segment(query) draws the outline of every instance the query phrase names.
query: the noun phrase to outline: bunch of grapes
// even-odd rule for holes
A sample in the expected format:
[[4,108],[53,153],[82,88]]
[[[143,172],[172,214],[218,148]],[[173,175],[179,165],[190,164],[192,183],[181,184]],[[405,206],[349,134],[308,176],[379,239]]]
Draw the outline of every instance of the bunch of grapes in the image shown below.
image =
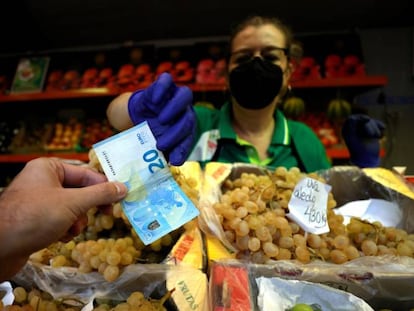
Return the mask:
[[199,197],[199,193],[197,189],[198,184],[197,180],[193,177],[186,177],[181,171],[179,167],[174,166],[170,166],[170,170],[174,179],[189,199],[197,206],[198,201]]
[[173,291],[168,292],[160,299],[146,298],[142,292],[136,291],[131,293],[125,301],[121,302],[117,302],[109,301],[109,303],[101,303],[96,306],[92,311],[109,311],[107,310],[116,311],[166,311],[165,302],[170,298]]
[[[4,307],[0,299],[0,310],[7,311],[81,311],[84,306],[82,302],[70,298],[66,299],[54,299],[49,293],[36,289],[26,290],[24,287],[18,286],[13,289],[13,293],[15,298],[12,305],[5,306]],[[135,291],[130,294],[125,301],[116,301],[105,299],[96,299],[92,311],[166,311],[164,304],[171,296],[172,291],[168,292],[160,299],[154,299],[145,297],[143,293],[139,291]]]
[[97,271],[102,274],[106,281],[111,282],[116,280],[126,266],[137,263],[156,263],[162,260],[178,238],[182,231],[178,229],[168,234],[146,246],[142,242],[135,232],[131,229],[129,234],[118,238],[99,238],[96,240],[72,240],[66,243],[62,242],[53,243],[48,247],[32,254],[30,257],[30,261],[52,266],[53,268],[64,267],[76,267],[79,272],[86,273]]
[[363,256],[370,256],[390,254],[414,257],[414,236],[401,229],[383,227],[379,222],[371,223],[354,218],[345,226],[343,216],[335,214],[336,202],[331,192],[328,194],[327,209],[327,218],[330,232],[318,235],[305,232],[298,224],[286,217],[288,210],[288,204],[295,186],[303,177],[309,177],[325,183],[323,178],[315,173],[305,174],[297,168],[288,169],[281,167],[266,175],[260,175],[249,173],[242,173],[240,177],[233,180],[229,179],[225,180],[222,186],[223,193],[219,201],[213,206],[220,219],[226,238],[238,251],[238,258],[250,260],[255,263],[264,263],[270,259],[276,260],[295,259],[306,264],[315,258],[338,264]]
[[34,288],[27,291],[24,287],[18,286],[13,289],[13,293],[15,298],[12,305],[4,306],[0,309],[6,311],[79,311],[83,308],[83,304],[79,302],[72,299],[64,300],[56,300],[48,293]]

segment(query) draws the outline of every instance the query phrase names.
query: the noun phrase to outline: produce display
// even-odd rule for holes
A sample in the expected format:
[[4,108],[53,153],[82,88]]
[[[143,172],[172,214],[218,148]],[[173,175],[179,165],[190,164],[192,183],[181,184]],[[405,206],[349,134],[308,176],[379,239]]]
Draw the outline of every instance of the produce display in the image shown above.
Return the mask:
[[291,77],[292,81],[315,80],[320,79],[322,78],[321,71],[321,67],[320,65],[314,57],[310,56],[304,56],[306,57],[302,57],[294,69],[294,70]]
[[2,133],[0,136],[0,154],[6,153],[10,152],[9,147],[15,134],[15,129],[11,125],[6,122],[1,121],[3,122],[0,122],[0,133]]
[[[209,217],[209,229],[225,246],[221,254],[226,259],[221,266],[229,269],[228,278],[217,283],[216,288],[227,284],[229,293],[236,290],[229,285],[240,286],[243,282],[234,271],[234,267],[227,268],[232,262],[241,260],[237,268],[246,267],[249,277],[270,276],[329,284],[336,288],[343,289],[367,301],[377,310],[381,308],[392,310],[409,310],[414,304],[412,297],[412,288],[406,281],[412,280],[414,274],[413,247],[412,218],[411,211],[413,206],[412,193],[405,191],[401,180],[401,187],[392,187],[396,192],[379,185],[358,169],[335,168],[317,176],[302,173],[296,168],[289,170],[278,168],[274,171],[269,171],[244,165],[234,165],[229,173],[223,173],[220,177],[214,178],[220,185],[219,195],[208,198],[211,209],[219,218]],[[310,177],[333,184],[334,189],[327,202],[329,233],[317,235],[305,232],[287,216],[292,190],[301,177]],[[379,221],[371,221],[355,216],[345,218],[334,211],[348,201],[358,199],[368,194],[397,204],[403,213],[398,227],[384,225]],[[219,176],[219,172],[226,171],[222,167],[210,170],[210,176]],[[382,180],[394,180],[381,171]],[[214,263],[221,263],[214,256]],[[241,307],[236,310],[250,310]],[[401,197],[402,192],[409,197]],[[208,210],[209,204],[204,204]],[[230,307],[224,310],[234,310]]]
[[10,87],[10,78],[3,74],[0,74],[0,94],[6,93],[6,92]]
[[[0,310],[9,311],[79,311],[84,310],[84,305],[80,302],[73,299],[54,299],[48,292],[33,288],[27,291],[23,286],[18,286],[13,289],[14,299],[13,305],[3,306],[0,299]],[[96,299],[94,305],[86,311],[106,311],[110,309],[114,311],[168,311],[163,305],[172,293],[169,292],[160,299],[146,298],[142,292],[137,291],[130,294],[128,298],[124,301],[116,301],[108,299]]]
[[[173,292],[167,290],[162,298],[135,289],[118,287],[118,282],[129,282],[140,266],[151,275],[129,283],[142,283],[150,289],[165,271],[150,274],[154,266],[179,265],[183,255],[191,246],[194,236],[184,234],[194,228],[202,229],[203,238],[212,235],[225,245],[229,245],[237,261],[256,265],[255,275],[247,272],[246,276],[270,274],[266,268],[273,272],[280,272],[286,278],[311,278],[304,267],[317,272],[316,282],[331,282],[335,287],[348,282],[343,288],[351,291],[363,283],[362,288],[371,292],[394,292],[384,285],[388,280],[381,282],[374,273],[383,263],[381,258],[400,258],[403,266],[414,256],[414,234],[401,228],[387,227],[378,222],[372,222],[354,217],[346,224],[343,216],[336,214],[337,198],[329,192],[327,207],[327,219],[331,232],[319,235],[308,233],[288,217],[290,199],[294,188],[301,178],[310,177],[325,183],[330,183],[319,174],[305,174],[297,168],[288,169],[278,168],[258,175],[248,170],[236,178],[232,176],[217,184],[220,194],[210,207],[218,224],[207,223],[212,219],[204,219],[204,215],[147,246],[142,243],[125,217],[120,204],[114,204],[109,212],[92,207],[88,213],[88,225],[80,235],[68,242],[58,242],[31,255],[27,275],[21,275],[28,281],[40,279],[46,283],[51,281],[50,292],[14,284],[14,305],[4,306],[0,299],[0,310],[52,311],[157,310],[170,310],[164,305]],[[115,92],[132,91],[146,87],[163,71],[170,72],[178,84],[225,84],[226,59],[222,55],[205,54],[198,59],[186,56],[179,59],[125,60],[113,64],[105,62],[71,68],[55,67],[47,74],[46,91],[61,91],[94,88],[107,88]],[[115,133],[105,120],[71,120],[43,124],[37,130],[21,122],[19,127],[4,123],[0,124],[0,153],[44,151],[89,151],[92,145]],[[323,114],[310,113],[303,98],[292,96],[285,101],[282,108],[287,117],[307,123],[320,138],[325,147],[341,143],[333,124],[347,117],[351,111],[351,104],[344,99],[333,99]],[[300,59],[292,75],[292,82],[365,75],[364,63],[357,55],[329,54],[322,60],[307,56]],[[194,175],[191,179],[177,167],[170,167],[173,177],[192,201],[198,206],[200,193],[205,185],[204,175]],[[192,291],[199,288],[181,281],[174,286],[175,293],[180,292],[185,305],[181,310],[206,311],[196,300]],[[220,300],[216,310],[242,311],[227,304],[232,288],[226,282],[211,284],[211,292],[219,296]],[[122,299],[95,297],[92,305],[76,299],[76,294],[83,295],[89,288],[128,295]],[[411,265],[396,298],[410,300]],[[319,310],[317,305],[299,301],[290,310]],[[190,256],[202,258],[194,261],[204,261],[209,253],[201,241],[199,253]],[[89,166],[102,172],[95,155],[91,151]],[[9,85],[5,76],[0,76],[0,92],[6,92]],[[54,298],[51,293],[61,295],[66,289],[75,296],[67,298]],[[330,265],[343,268],[337,280]],[[221,230],[209,230],[201,225],[206,225],[218,226]],[[392,278],[390,287],[399,287],[397,283]],[[204,262],[196,267],[202,271],[205,267]],[[353,274],[349,270],[353,263],[356,267]],[[52,286],[63,285],[55,292]],[[361,289],[362,297],[370,297]],[[239,291],[241,282],[236,282],[236,286]],[[399,259],[392,263],[399,267]],[[386,301],[395,297],[384,297]],[[367,269],[360,263],[367,263]],[[80,286],[79,280],[86,282]]]
[[281,107],[286,117],[294,119],[299,119],[297,118],[303,117],[306,111],[305,103],[303,99],[299,97],[295,96],[289,96],[283,103],[282,107]]
[[44,148],[47,150],[73,150],[81,137],[83,128],[83,124],[75,119],[71,119],[65,124],[59,122],[54,124],[54,128],[49,141]]
[[324,64],[324,76],[328,78],[335,78],[355,76],[362,76],[366,74],[365,65],[357,55],[353,54],[348,54],[343,57],[337,54],[330,54],[325,57]]
[[331,147],[337,145],[344,144],[341,140],[341,127],[336,123],[328,119],[326,113],[308,113],[298,118],[302,122],[308,125],[315,133],[319,138],[325,147]]
[[0,122],[0,127],[2,134],[0,137],[0,153],[14,153],[45,152],[74,151],[85,152],[89,151],[93,144],[106,138],[113,135],[115,131],[109,124],[107,119],[101,120],[93,118],[82,120],[74,117],[67,120],[59,120],[35,123],[21,121],[12,123],[4,122]]
[[[329,264],[340,267],[344,265],[341,274],[350,280],[354,277],[358,280],[370,280],[373,276],[361,269],[362,276],[347,271],[345,264],[355,262],[366,257],[369,263],[370,258],[414,258],[414,235],[402,228],[384,226],[379,221],[371,222],[354,216],[345,224],[344,216],[334,213],[339,204],[333,192],[328,192],[327,209],[327,221],[331,232],[317,235],[305,232],[300,225],[288,217],[290,200],[295,187],[302,178],[311,178],[324,183],[331,182],[322,174],[301,172],[298,168],[287,169],[282,167],[270,171],[259,167],[238,165],[219,170],[225,178],[217,179],[217,184],[208,186],[211,180],[202,172],[192,171],[191,166],[178,167],[170,167],[173,176],[184,191],[195,204],[214,213],[217,223],[206,221],[204,212],[197,219],[145,247],[129,224],[119,204],[115,204],[109,214],[92,207],[88,214],[88,224],[86,229],[74,239],[65,243],[59,242],[35,253],[29,258],[33,267],[49,267],[46,274],[52,273],[53,269],[72,269],[78,276],[99,273],[107,284],[117,284],[125,273],[130,277],[129,268],[137,265],[154,264],[165,265],[164,260],[187,228],[200,226],[206,235],[213,234],[235,250],[235,259],[241,263],[250,263],[258,266],[246,275],[266,275],[266,266],[272,271],[282,271],[285,276],[301,277],[300,270],[319,271],[316,276],[329,278]],[[210,207],[198,204],[207,192],[215,193],[217,186],[220,192]],[[91,150],[89,166],[102,171],[94,153]],[[122,310],[137,310],[127,305],[128,301],[118,304]],[[26,304],[33,304],[29,301],[22,303],[16,297],[16,303],[22,307]],[[59,310],[65,304],[61,301],[54,306]],[[232,172],[238,169],[237,174],[223,173],[228,168]],[[281,264],[281,268],[272,268],[272,262]],[[294,264],[294,270],[284,265],[288,262]],[[94,305],[95,310],[101,310],[105,306]],[[223,237],[218,232],[214,226],[220,226]],[[212,287],[212,291],[223,284],[217,283]],[[153,301],[145,295],[145,303]],[[118,310],[112,301],[111,310]],[[323,274],[326,267],[328,277]],[[357,265],[360,270],[364,265]],[[296,306],[304,308],[305,304]],[[144,295],[137,293],[135,297]],[[190,167],[190,171],[183,171]],[[185,241],[181,247],[185,247]]]
[[278,260],[295,259],[303,263],[307,263],[314,259],[340,264],[364,256],[392,255],[414,257],[414,234],[410,234],[405,230],[393,227],[385,227],[379,222],[371,222],[354,217],[345,225],[343,216],[335,213],[334,209],[337,204],[331,191],[328,195],[327,210],[327,219],[330,229],[329,233],[317,235],[305,232],[298,224],[286,216],[289,211],[288,204],[298,181],[306,176],[324,182],[323,178],[314,173],[306,174],[295,168],[288,169],[280,167],[266,175],[259,175],[251,173],[242,173],[240,177],[233,180],[227,178],[222,185],[223,193],[218,202],[212,205],[219,218],[226,238],[238,251],[238,258],[248,260],[255,263],[266,263],[269,259]]
[[338,98],[339,99],[334,99],[329,102],[327,110],[327,115],[328,119],[335,121],[339,121],[344,120],[351,114],[352,109],[351,105],[348,101],[344,99]]
[[210,57],[200,60],[197,65],[196,68],[195,82],[202,84],[225,84],[226,74],[226,68],[227,64],[226,60],[223,58],[216,60]]
[[92,147],[92,145],[113,135],[115,131],[109,123],[107,119],[102,120],[92,119],[88,119],[84,125],[82,134],[77,142],[77,150],[84,151],[89,151]]
[[347,101],[343,99],[334,99],[329,102],[326,112],[310,112],[306,111],[306,104],[303,98],[293,95],[290,96],[282,103],[281,108],[284,114],[287,118],[305,123],[312,129],[319,138],[325,147],[331,147],[342,143],[341,138],[341,131],[342,123],[351,113],[351,104]]
[[292,74],[292,81],[296,81],[317,80],[323,78],[337,78],[366,76],[365,66],[360,57],[354,54],[347,54],[343,56],[333,53],[326,56],[320,64],[313,56],[303,56],[296,65],[293,73]]
[[[312,234],[307,236],[295,222],[289,220],[285,217],[292,192],[296,184],[304,175],[298,168],[287,169],[280,167],[274,171],[272,175],[242,174],[240,178],[233,180],[226,180],[223,184],[223,194],[218,202],[212,206],[219,216],[227,239],[239,250],[238,257],[257,263],[264,263],[271,258],[281,260],[295,258],[303,262],[309,262],[313,255],[320,256],[328,250],[328,246],[319,235]],[[328,211],[337,205],[331,194],[328,200]],[[334,224],[341,223],[335,217],[335,213],[329,213],[327,217],[332,217],[330,223]],[[312,245],[316,249],[313,254],[307,247]],[[311,174],[312,178],[321,179],[315,174]],[[320,248],[322,253],[317,253]]]
[[[191,247],[195,236],[189,233],[196,225],[196,221],[192,221],[148,245],[143,244],[128,221],[119,203],[113,205],[111,210],[100,210],[93,206],[87,214],[88,224],[83,232],[68,242],[56,242],[30,256],[29,262],[18,276],[13,281],[15,285],[15,300],[12,306],[6,306],[7,310],[70,310],[74,311],[133,310],[181,310],[180,304],[194,304],[194,310],[205,310],[200,301],[205,301],[206,284],[202,282],[207,277],[199,270],[194,268],[184,257]],[[197,204],[198,196],[198,181],[183,175],[181,168],[172,166],[171,171],[173,177],[190,199]],[[90,159],[88,166],[100,171],[102,170],[93,151],[90,151]],[[34,284],[38,285],[44,293],[34,298],[35,293],[28,294]],[[183,268],[176,267],[182,260]],[[93,309],[89,302],[94,298]],[[170,302],[173,291],[177,292]],[[191,285],[193,281],[197,286]],[[23,298],[31,296],[28,300]],[[198,251],[197,256],[202,253]]]
[[62,90],[76,89],[80,88],[81,82],[81,74],[78,70],[74,69],[70,69],[63,73],[63,77],[60,81]]
[[118,70],[116,74],[112,79],[108,79],[108,83],[103,86],[113,90],[117,90],[121,92],[128,91],[133,91],[137,89],[146,87],[153,82],[154,74],[149,64],[141,64],[136,66],[131,63],[128,63],[121,66]]
[[22,121],[18,121],[14,126],[13,131],[5,131],[3,135],[10,135],[6,136],[9,143],[6,147],[8,152],[13,153],[19,153],[36,152],[43,151],[46,145],[53,130],[52,124],[48,123],[42,125],[38,124],[30,124]]

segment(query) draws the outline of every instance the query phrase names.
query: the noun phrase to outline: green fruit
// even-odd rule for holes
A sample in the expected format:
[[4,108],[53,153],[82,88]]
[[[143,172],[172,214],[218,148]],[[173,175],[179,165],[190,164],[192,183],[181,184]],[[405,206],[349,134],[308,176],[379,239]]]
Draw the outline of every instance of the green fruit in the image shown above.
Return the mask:
[[347,101],[343,99],[334,99],[329,102],[327,110],[327,117],[331,120],[339,120],[347,118],[351,113],[352,109],[351,104]]
[[297,118],[301,116],[305,113],[305,103],[303,99],[298,97],[293,96],[288,98],[287,98],[283,104],[282,108],[284,113],[286,117],[291,118]]
[[291,311],[313,311],[312,305],[311,307],[310,305],[303,303],[297,303],[299,304],[295,304],[290,310]]

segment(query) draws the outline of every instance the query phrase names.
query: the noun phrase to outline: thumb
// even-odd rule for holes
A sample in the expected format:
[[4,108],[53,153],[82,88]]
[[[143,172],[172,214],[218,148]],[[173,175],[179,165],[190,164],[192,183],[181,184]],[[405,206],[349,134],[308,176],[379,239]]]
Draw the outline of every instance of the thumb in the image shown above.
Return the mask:
[[107,205],[117,202],[123,199],[126,195],[128,191],[127,187],[123,183],[119,182],[104,182],[97,184],[80,188],[71,188],[66,190],[70,191],[70,199],[75,207],[76,206],[79,210],[79,214],[86,213],[90,208],[94,206]]

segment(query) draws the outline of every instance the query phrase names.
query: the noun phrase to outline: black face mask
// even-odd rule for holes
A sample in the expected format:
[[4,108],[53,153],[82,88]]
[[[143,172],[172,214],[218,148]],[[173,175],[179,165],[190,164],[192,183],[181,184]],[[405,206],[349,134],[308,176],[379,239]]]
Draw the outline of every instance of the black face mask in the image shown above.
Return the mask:
[[242,107],[250,109],[260,109],[269,105],[280,91],[283,80],[283,73],[281,68],[269,61],[263,59],[258,56],[247,62],[241,64],[230,72],[229,78],[230,90],[232,95]]

